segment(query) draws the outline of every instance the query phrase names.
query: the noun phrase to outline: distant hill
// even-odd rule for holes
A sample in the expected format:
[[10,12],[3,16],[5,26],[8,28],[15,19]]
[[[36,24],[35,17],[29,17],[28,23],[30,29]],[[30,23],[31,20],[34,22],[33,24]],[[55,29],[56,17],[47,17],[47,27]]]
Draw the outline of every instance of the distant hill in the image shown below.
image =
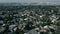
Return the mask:
[[56,4],[52,3],[53,4],[49,3],[0,3],[0,6],[22,6],[33,5],[33,6],[40,5],[44,6],[47,5],[51,5],[56,6],[54,5],[58,5],[60,4]]
[[21,6],[21,3],[0,3],[0,6]]

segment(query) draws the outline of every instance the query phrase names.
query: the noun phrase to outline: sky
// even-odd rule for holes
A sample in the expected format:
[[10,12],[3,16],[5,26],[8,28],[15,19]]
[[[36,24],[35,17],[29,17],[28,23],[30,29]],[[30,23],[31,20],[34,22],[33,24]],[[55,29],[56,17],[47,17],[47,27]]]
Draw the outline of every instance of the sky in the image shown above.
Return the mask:
[[0,3],[53,3],[51,4],[55,3],[59,4],[60,2],[60,0],[0,0]]

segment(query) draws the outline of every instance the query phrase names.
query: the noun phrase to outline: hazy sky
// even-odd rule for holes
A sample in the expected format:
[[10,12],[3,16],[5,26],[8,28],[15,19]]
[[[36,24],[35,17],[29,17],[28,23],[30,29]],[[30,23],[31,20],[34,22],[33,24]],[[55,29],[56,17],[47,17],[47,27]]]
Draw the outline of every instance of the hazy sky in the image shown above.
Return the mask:
[[60,1],[60,0],[0,0],[0,3],[10,3],[15,2],[26,3],[34,3],[32,2],[41,3],[48,3],[46,2],[53,3],[59,3]]

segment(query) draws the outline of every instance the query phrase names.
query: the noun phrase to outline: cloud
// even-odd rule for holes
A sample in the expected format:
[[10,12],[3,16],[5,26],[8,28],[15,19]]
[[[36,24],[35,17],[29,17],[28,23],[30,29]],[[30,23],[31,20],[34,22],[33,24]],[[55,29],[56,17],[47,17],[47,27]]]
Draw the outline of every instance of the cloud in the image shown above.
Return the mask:
[[51,4],[55,3],[59,4],[60,2],[60,0],[0,0],[0,3],[15,3],[13,2],[20,3],[36,3],[34,2],[39,3],[53,3]]

